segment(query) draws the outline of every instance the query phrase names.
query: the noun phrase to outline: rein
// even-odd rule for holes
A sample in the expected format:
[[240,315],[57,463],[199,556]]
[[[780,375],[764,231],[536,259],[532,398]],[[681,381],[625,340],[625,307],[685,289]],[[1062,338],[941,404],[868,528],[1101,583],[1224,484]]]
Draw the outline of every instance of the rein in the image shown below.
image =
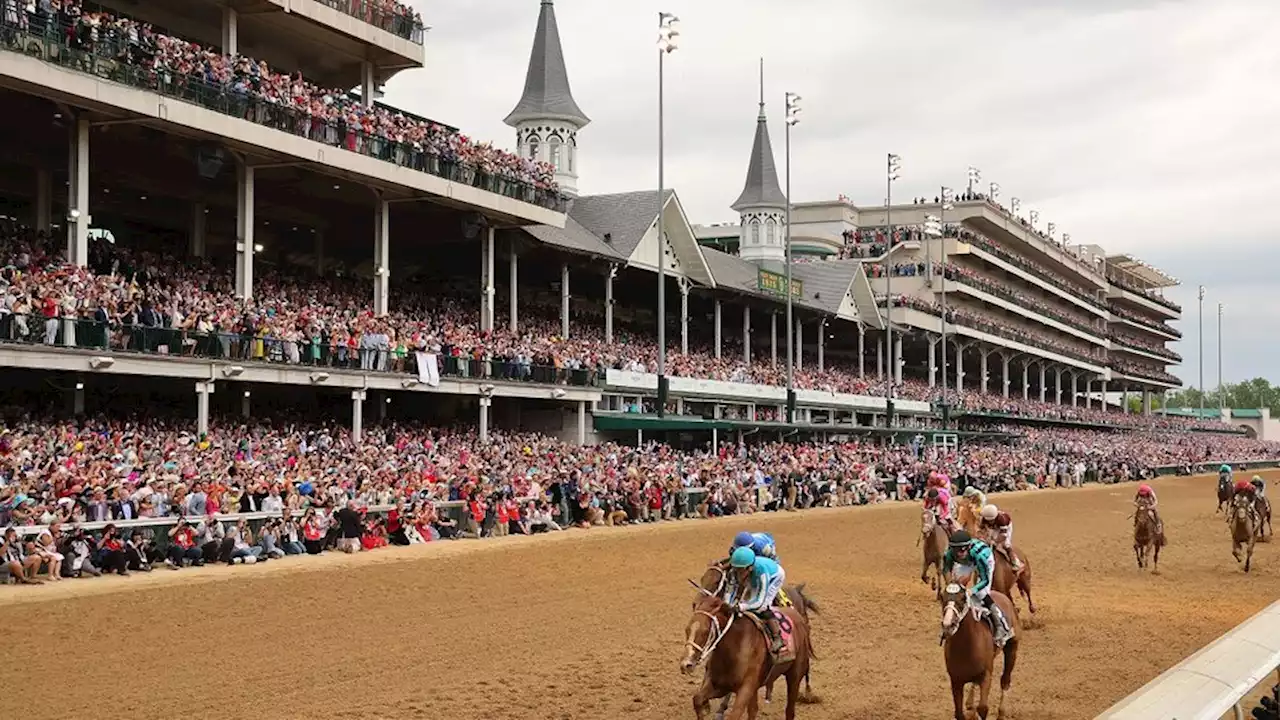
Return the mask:
[[711,655],[732,626],[738,615],[730,614],[728,620],[721,629],[719,617],[703,610],[695,611],[709,618],[711,622],[711,629],[708,637],[710,642],[704,647],[690,640],[685,644],[699,652],[694,664],[695,668]]

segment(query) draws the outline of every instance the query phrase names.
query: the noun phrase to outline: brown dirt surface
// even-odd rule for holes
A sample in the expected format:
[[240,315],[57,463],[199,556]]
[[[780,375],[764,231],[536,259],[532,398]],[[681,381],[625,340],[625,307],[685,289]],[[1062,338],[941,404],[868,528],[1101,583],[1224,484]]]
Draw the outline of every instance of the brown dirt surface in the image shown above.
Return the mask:
[[[677,672],[693,593],[685,582],[724,550],[736,530],[773,531],[790,580],[806,582],[824,612],[815,622],[814,688],[821,702],[799,707],[800,720],[950,718],[950,700],[938,637],[939,610],[919,576],[918,509],[914,503],[559,533],[548,537],[467,541],[239,566],[57,583],[35,588],[0,587],[0,665],[8,692],[0,693],[0,718],[218,718],[423,718],[692,718],[690,700],[696,681]],[[1170,542],[1162,554],[1159,576],[1137,570],[1131,547],[1130,502],[1133,484],[993,496],[1015,518],[1016,540],[1034,562],[1038,625],[1025,631],[1009,704],[1011,719],[1072,720],[1093,716],[1280,596],[1280,544],[1258,544],[1253,573],[1245,576],[1231,556],[1226,524],[1214,512],[1213,478],[1166,478],[1156,482]],[[785,689],[783,685],[760,717],[781,719]]]

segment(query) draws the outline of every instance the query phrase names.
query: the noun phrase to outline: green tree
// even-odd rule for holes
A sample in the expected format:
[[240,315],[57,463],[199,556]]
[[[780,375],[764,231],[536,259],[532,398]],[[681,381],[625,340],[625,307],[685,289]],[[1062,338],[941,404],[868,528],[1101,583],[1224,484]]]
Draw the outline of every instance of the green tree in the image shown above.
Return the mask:
[[[1268,408],[1273,417],[1280,417],[1280,387],[1274,386],[1264,378],[1259,377],[1237,383],[1224,383],[1221,388],[1206,389],[1204,396],[1204,408],[1217,408],[1224,404],[1227,408],[1245,409]],[[1201,394],[1198,388],[1184,388],[1170,394],[1167,404],[1169,408],[1199,408],[1201,404]]]

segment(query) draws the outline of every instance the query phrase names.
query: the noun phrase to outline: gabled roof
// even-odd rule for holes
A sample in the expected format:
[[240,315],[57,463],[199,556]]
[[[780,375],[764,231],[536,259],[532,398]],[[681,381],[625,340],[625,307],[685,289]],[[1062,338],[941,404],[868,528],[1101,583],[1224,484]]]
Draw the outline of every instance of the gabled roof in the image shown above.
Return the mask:
[[775,159],[771,144],[763,102],[761,102],[759,114],[743,192],[731,207],[736,211],[751,207],[770,207],[783,208],[786,204],[786,199],[779,186]]
[[834,315],[838,312],[857,270],[862,264],[856,260],[837,260],[800,263],[795,263],[792,267],[792,277],[803,282],[805,301]]
[[522,98],[503,122],[514,127],[525,120],[564,120],[575,124],[580,128],[585,126],[591,121],[578,106],[572,96],[552,0],[541,0],[541,8],[538,20]]
[[[606,233],[611,235],[610,247],[618,254],[625,258],[630,256],[658,216],[658,199],[656,190],[646,190],[611,194],[584,196],[574,200],[568,214],[597,237],[602,239]],[[671,190],[664,190],[664,197],[668,199],[675,193]]]
[[587,229],[570,214],[566,218],[565,227],[562,229],[544,225],[529,226],[522,229],[539,241],[571,251],[621,260],[625,259],[626,255],[621,255],[612,247]]

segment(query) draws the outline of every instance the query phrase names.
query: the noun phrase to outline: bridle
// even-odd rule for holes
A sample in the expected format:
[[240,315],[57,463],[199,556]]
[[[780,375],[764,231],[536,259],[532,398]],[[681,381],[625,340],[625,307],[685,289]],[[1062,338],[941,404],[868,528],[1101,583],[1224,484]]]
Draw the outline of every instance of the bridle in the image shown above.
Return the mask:
[[721,641],[727,634],[736,619],[737,615],[731,613],[722,628],[720,618],[715,614],[702,610],[698,610],[694,613],[704,615],[709,619],[711,624],[708,635],[708,644],[704,647],[691,640],[686,640],[686,647],[699,652],[692,667],[697,667],[711,655]]
[[961,595],[963,606],[958,608],[956,598],[943,603],[943,618],[947,617],[948,611],[955,613],[956,620],[953,626],[944,623],[940,635],[939,645],[943,644],[947,638],[955,635],[963,623],[965,616],[970,610],[969,605],[968,594],[959,584],[951,583],[945,589],[946,595]]
[[720,579],[714,591],[707,591],[699,585],[698,589],[709,595],[719,597],[724,590],[727,582],[728,572],[717,564],[711,564],[708,569],[717,571],[720,575]]

